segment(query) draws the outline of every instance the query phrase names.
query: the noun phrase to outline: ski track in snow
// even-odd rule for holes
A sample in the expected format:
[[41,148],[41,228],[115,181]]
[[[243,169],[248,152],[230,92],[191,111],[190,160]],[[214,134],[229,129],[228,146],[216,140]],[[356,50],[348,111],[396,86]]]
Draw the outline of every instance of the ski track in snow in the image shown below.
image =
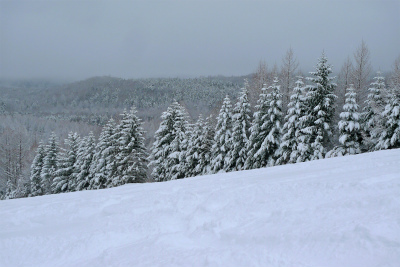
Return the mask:
[[105,190],[87,191],[31,198],[0,201],[0,266],[234,266],[260,266],[315,267],[334,266],[369,267],[400,266],[400,149],[262,169],[205,176],[161,183],[141,184],[132,184]]

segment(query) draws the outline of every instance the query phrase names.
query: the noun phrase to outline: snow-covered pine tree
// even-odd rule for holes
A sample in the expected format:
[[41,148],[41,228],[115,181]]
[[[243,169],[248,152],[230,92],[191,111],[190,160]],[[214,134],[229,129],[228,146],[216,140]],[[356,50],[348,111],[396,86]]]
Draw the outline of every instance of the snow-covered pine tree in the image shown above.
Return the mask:
[[[267,89],[265,83],[261,90],[261,94],[260,94],[255,107],[255,111],[253,115],[253,119],[249,130],[250,132],[249,140],[247,144],[247,149],[248,153],[247,158],[245,164],[245,169],[254,169],[263,167],[263,161],[260,157],[255,159],[255,155],[260,148],[262,143],[265,139],[269,131],[265,128],[267,124],[263,125],[268,119],[267,115],[269,107],[270,102],[268,97],[272,96],[267,93]],[[269,158],[264,161],[265,167]]]
[[246,169],[254,169],[268,166],[272,166],[275,164],[276,156],[275,155],[280,143],[282,111],[281,112],[282,100],[282,96],[280,93],[280,87],[278,84],[278,80],[276,77],[273,84],[266,89],[264,87],[260,96],[250,131],[251,133],[247,147],[248,153],[246,163]]
[[400,83],[393,83],[389,89],[388,102],[382,115],[385,119],[382,129],[378,137],[378,142],[375,148],[377,150],[387,149],[400,148]]
[[42,185],[41,174],[45,156],[45,146],[41,140],[36,151],[36,155],[32,163],[31,168],[30,176],[31,184],[31,195],[34,196],[39,196],[44,194],[44,189],[43,191]]
[[187,152],[188,145],[192,130],[191,126],[188,122],[189,116],[184,107],[183,107],[178,104],[177,110],[173,127],[173,132],[174,138],[171,143],[171,149],[172,153],[169,154],[167,158],[168,162],[169,170],[168,178],[169,176],[171,180],[179,179],[187,177],[187,164],[186,160]]
[[187,170],[188,168],[187,176],[196,176],[210,172],[210,167],[211,149],[213,144],[214,132],[211,122],[212,117],[210,116],[204,121],[201,113],[198,120],[192,129],[192,133],[188,144],[187,155]]
[[117,145],[119,146],[117,156],[116,154],[117,173],[112,182],[112,186],[116,186],[128,183],[139,182],[143,182],[146,180],[147,172],[147,157],[148,157],[145,145],[144,134],[141,121],[138,117],[136,108],[132,106],[130,112],[124,112],[120,125],[118,127],[118,136]]
[[231,141],[232,131],[232,107],[230,99],[228,95],[227,95],[224,100],[217,119],[217,124],[215,130],[214,144],[211,149],[211,158],[210,167],[212,173],[216,173],[220,171],[225,171],[227,168],[227,164],[230,160],[227,158],[228,154],[232,147]]
[[199,163],[197,168],[198,170],[202,169],[202,174],[210,174],[211,172],[211,152],[214,142],[214,138],[215,134],[212,115],[211,115],[206,118],[206,119],[203,130],[202,137],[201,147],[201,151],[199,159]]
[[78,171],[75,167],[76,162],[78,154],[80,139],[79,135],[76,133],[70,132],[65,142],[66,147],[60,155],[58,162],[58,169],[55,173],[55,177],[52,184],[52,193],[58,193],[71,192],[76,190],[76,182],[75,178]]
[[93,176],[90,171],[90,168],[93,161],[95,152],[96,144],[95,138],[92,131],[88,136],[84,137],[82,140],[78,151],[77,160],[74,167],[79,172],[75,174],[76,184],[76,190],[79,191],[88,189],[90,185],[90,181]]
[[96,146],[96,152],[93,159],[90,170],[92,176],[90,180],[90,189],[100,189],[104,188],[109,187],[110,183],[110,179],[111,173],[108,167],[115,162],[115,158],[113,157],[113,153],[115,144],[115,140],[112,138],[115,132],[115,122],[112,117],[108,122],[103,128]]
[[203,169],[199,168],[200,154],[202,153],[201,149],[203,138],[202,134],[203,136],[204,121],[201,113],[196,123],[194,124],[188,145],[187,150],[187,155],[186,159],[187,163],[187,176],[189,177],[193,177],[201,174]]
[[[305,124],[302,132],[307,135],[307,139],[305,136],[301,147],[303,156],[308,154],[310,157],[303,160],[308,160],[321,159],[325,157],[326,151],[330,145],[330,138],[332,135],[332,124],[335,111],[335,102],[336,96],[334,91],[336,84],[331,81],[335,78],[329,76],[332,72],[331,65],[327,63],[327,58],[323,52],[321,57],[320,57],[316,66],[316,72],[309,72],[313,77],[306,78],[314,84],[309,86],[308,85],[305,101],[307,108],[307,113],[304,118],[300,118]],[[303,151],[305,147],[309,151]]]
[[45,151],[45,156],[43,160],[43,165],[41,173],[41,186],[43,190],[43,194],[51,194],[52,192],[51,186],[53,183],[53,179],[54,179],[58,164],[59,145],[56,134],[53,132],[50,136],[48,143],[46,146]]
[[302,126],[302,122],[300,118],[306,115],[306,109],[304,101],[305,86],[302,77],[298,77],[298,78],[293,89],[293,93],[290,98],[287,114],[285,117],[285,122],[282,128],[282,140],[279,148],[277,151],[278,158],[275,165],[280,165],[290,163],[295,163],[299,160],[300,156],[300,151],[298,146],[301,141],[299,138],[303,135],[301,132]]
[[361,137],[361,127],[359,121],[361,116],[358,110],[358,105],[356,101],[356,93],[353,85],[351,84],[347,90],[345,103],[343,107],[343,111],[340,115],[341,120],[339,121],[338,126],[340,133],[339,141],[340,145],[335,147],[330,151],[326,155],[326,157],[332,157],[350,155],[357,154],[361,153],[360,145]]
[[377,140],[383,118],[382,119],[382,114],[385,105],[383,99],[382,94],[385,87],[385,79],[380,72],[377,72],[377,76],[374,78],[374,82],[372,82],[370,87],[368,96],[365,102],[366,105],[363,110],[361,123],[362,121],[363,139],[363,151],[372,151],[377,143]]
[[228,163],[225,169],[227,171],[234,171],[243,170],[247,156],[247,145],[249,136],[249,132],[251,121],[251,114],[250,105],[248,99],[248,84],[247,79],[241,92],[239,99],[235,106],[233,113],[232,120],[232,135],[231,139],[232,149],[229,150],[227,155]]
[[159,129],[155,132],[155,141],[153,144],[149,158],[149,167],[153,167],[152,176],[157,181],[165,181],[173,179],[185,178],[186,162],[185,157],[187,146],[187,134],[190,128],[187,120],[188,116],[184,108],[179,103],[175,101],[161,116],[162,121],[161,121]]
[[15,196],[16,186],[12,183],[11,178],[8,178],[7,181],[6,185],[6,189],[4,198],[7,199],[11,199],[15,198]]

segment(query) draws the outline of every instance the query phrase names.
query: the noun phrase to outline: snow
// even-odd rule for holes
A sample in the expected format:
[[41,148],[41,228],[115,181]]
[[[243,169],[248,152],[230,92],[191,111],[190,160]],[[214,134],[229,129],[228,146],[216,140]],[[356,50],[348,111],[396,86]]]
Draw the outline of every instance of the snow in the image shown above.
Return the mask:
[[400,266],[400,150],[397,149],[248,171],[219,174],[151,184],[132,184],[110,189],[86,191],[22,199],[0,201],[0,266],[228,266],[250,266],[313,267],[348,266],[354,267],[387,266]]

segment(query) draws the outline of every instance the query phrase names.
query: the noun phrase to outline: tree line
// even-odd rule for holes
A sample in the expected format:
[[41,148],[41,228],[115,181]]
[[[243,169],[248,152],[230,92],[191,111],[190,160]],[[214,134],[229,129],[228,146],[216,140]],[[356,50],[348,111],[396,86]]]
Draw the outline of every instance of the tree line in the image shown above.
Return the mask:
[[[386,85],[384,77],[378,72],[370,86],[361,110],[359,92],[357,85],[348,83],[342,109],[337,120],[337,85],[333,82],[332,69],[324,53],[319,59],[314,72],[310,72],[311,76],[305,78],[297,77],[295,83],[286,83],[276,77],[268,84],[263,84],[255,106],[251,107],[249,92],[253,85],[246,82],[234,107],[229,96],[225,97],[220,110],[215,119],[211,115],[204,119],[201,115],[195,124],[191,124],[187,110],[175,100],[162,115],[160,126],[154,135],[154,142],[148,153],[144,144],[144,130],[134,108],[123,113],[119,125],[112,119],[104,126],[97,143],[92,133],[81,139],[77,133],[70,133],[62,149],[58,143],[57,136],[52,134],[47,144],[40,143],[31,167],[30,180],[23,186],[16,188],[12,181],[7,181],[6,198],[33,196],[82,190],[108,188],[128,183],[148,181],[150,177],[156,181],[164,181],[213,173],[245,170],[307,161],[329,157],[350,155],[371,151],[400,147],[400,59],[395,61],[393,73]],[[287,105],[283,104],[285,100],[285,92],[290,92]]]

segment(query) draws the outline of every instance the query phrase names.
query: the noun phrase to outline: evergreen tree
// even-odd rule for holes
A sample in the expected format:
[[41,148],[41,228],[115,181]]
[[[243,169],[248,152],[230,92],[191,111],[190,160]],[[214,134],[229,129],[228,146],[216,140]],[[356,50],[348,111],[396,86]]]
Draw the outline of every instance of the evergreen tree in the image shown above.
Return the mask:
[[339,141],[340,145],[335,147],[327,153],[326,157],[340,156],[357,154],[361,153],[360,145],[361,135],[361,129],[359,121],[360,119],[360,115],[358,111],[358,105],[356,101],[356,93],[353,85],[349,85],[351,86],[347,89],[345,105],[343,107],[343,111],[340,115],[341,120],[339,121],[338,126],[340,133]]
[[115,148],[115,142],[112,138],[115,132],[115,121],[111,118],[108,123],[104,127],[100,135],[98,143],[97,143],[93,160],[90,170],[92,176],[90,180],[90,189],[100,189],[110,187],[110,178],[112,174],[113,169],[112,167],[115,162],[114,154]]
[[57,170],[59,149],[59,145],[58,143],[56,134],[53,132],[50,136],[48,143],[45,150],[45,156],[43,160],[43,165],[41,173],[41,185],[44,194],[50,194],[52,193],[51,186]]
[[[308,80],[315,84],[308,87],[305,99],[307,107],[307,114],[301,119],[305,124],[302,130],[304,134],[301,149],[303,148],[302,155],[308,155],[309,158],[305,158],[304,160],[324,159],[327,148],[330,144],[330,138],[332,135],[332,124],[335,111],[334,103],[336,98],[334,91],[336,84],[332,83],[333,77],[328,77],[332,72],[331,66],[327,63],[327,59],[323,53],[316,67],[316,72],[309,72],[314,77],[308,77]],[[304,151],[305,147],[308,151]]]
[[371,151],[377,143],[377,139],[379,132],[379,128],[382,121],[382,113],[384,109],[384,103],[382,95],[385,85],[384,78],[379,71],[374,79],[374,82],[371,83],[371,87],[369,88],[369,92],[366,102],[365,100],[366,105],[364,108],[362,115],[363,140],[364,150],[367,151]]
[[77,160],[74,167],[78,172],[75,177],[76,181],[76,191],[84,190],[88,189],[90,185],[90,181],[93,176],[90,171],[91,166],[94,158],[95,150],[96,146],[95,139],[93,132],[90,132],[88,136],[84,137],[82,140],[78,151]]
[[246,163],[246,169],[251,169],[265,167],[274,165],[276,159],[275,154],[279,146],[280,141],[281,121],[282,113],[281,109],[282,103],[282,96],[280,93],[280,87],[278,84],[278,79],[275,78],[273,85],[266,89],[264,87],[260,96],[250,131],[251,133],[248,144],[248,153]]
[[204,121],[202,115],[200,114],[198,120],[193,127],[187,149],[187,159],[186,157],[187,165],[187,176],[189,177],[193,177],[201,174],[203,170],[199,167],[199,163],[202,151],[201,150],[203,140],[203,136]]
[[7,180],[5,196],[5,199],[11,199],[15,198],[15,195],[16,187],[12,182],[10,178],[7,179]]
[[42,185],[41,174],[45,156],[45,147],[41,140],[37,149],[35,158],[34,159],[31,166],[30,178],[31,182],[31,195],[34,196],[39,196],[44,194],[44,189],[43,191]]
[[175,179],[184,178],[186,169],[186,160],[185,160],[187,145],[187,135],[190,130],[190,128],[187,120],[188,116],[184,108],[175,101],[161,116],[162,121],[161,121],[159,129],[155,132],[155,141],[153,144],[151,154],[149,158],[150,160],[149,166],[153,166],[152,175],[156,181],[165,181]]
[[208,118],[207,116],[204,126],[202,136],[201,147],[198,167],[197,168],[199,171],[202,170],[201,174],[209,174],[212,172],[211,169],[211,164],[212,156],[211,151],[214,144],[214,139],[215,133],[213,123],[212,115],[211,114]]
[[302,143],[300,139],[303,134],[301,133],[302,125],[301,117],[305,116],[306,112],[306,109],[304,101],[305,86],[302,80],[302,77],[299,77],[293,90],[293,94],[291,95],[287,113],[285,117],[285,122],[282,129],[282,141],[276,155],[280,156],[277,160],[276,165],[291,163],[295,163],[301,158],[299,146],[299,143]]
[[228,162],[227,166],[226,171],[232,171],[243,170],[247,156],[247,144],[249,136],[249,131],[251,120],[250,118],[251,114],[250,105],[248,99],[248,93],[247,89],[248,85],[246,79],[245,85],[242,89],[241,94],[238,101],[235,106],[233,113],[232,120],[232,127],[233,125],[231,141],[232,149],[228,151]]
[[213,144],[214,131],[213,131],[211,123],[211,116],[206,119],[205,123],[201,114],[198,120],[193,128],[192,133],[188,147],[187,152],[188,176],[196,176],[208,173],[210,172],[211,149]]
[[212,145],[211,152],[211,160],[210,164],[211,168],[211,172],[216,173],[222,170],[226,170],[229,161],[228,154],[232,147],[231,139],[232,133],[232,107],[231,102],[228,95],[227,95],[224,100],[217,119],[217,124],[215,130],[214,144]]
[[376,145],[375,149],[379,150],[383,149],[387,149],[400,148],[400,84],[393,83],[389,91],[388,102],[382,115],[386,119],[383,125],[383,128],[378,137],[378,142]]
[[141,121],[137,116],[137,111],[133,106],[129,113],[125,112],[118,128],[119,132],[119,136],[117,144],[119,146],[117,156],[116,154],[117,173],[112,182],[113,186],[117,186],[123,184],[137,182],[143,182],[146,180],[147,170],[147,154],[144,137],[144,132]]
[[52,184],[52,192],[55,193],[71,192],[76,190],[76,182],[75,178],[78,171],[75,166],[77,159],[80,141],[79,134],[70,132],[67,139],[65,141],[66,148],[60,154],[58,162],[58,169],[55,173],[55,177]]

